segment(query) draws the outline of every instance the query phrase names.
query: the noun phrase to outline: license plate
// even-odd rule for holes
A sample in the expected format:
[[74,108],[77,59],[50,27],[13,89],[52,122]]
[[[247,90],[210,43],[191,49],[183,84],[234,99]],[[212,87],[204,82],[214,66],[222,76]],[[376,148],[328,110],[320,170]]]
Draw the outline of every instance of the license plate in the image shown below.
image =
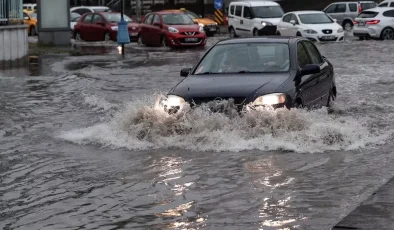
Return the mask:
[[336,37],[334,36],[322,36],[322,39],[327,39],[328,40],[333,39]]
[[216,28],[211,28],[208,30],[212,31],[216,31]]
[[361,26],[365,26],[365,22],[359,22],[358,25]]
[[138,33],[130,33],[130,36],[138,36]]
[[195,42],[199,40],[196,38],[185,38],[185,41],[188,42]]

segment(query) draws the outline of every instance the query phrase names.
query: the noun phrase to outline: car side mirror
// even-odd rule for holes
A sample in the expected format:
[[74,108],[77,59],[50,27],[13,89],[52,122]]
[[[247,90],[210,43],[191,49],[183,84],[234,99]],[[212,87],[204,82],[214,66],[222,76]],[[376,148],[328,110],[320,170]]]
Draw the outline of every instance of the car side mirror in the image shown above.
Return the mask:
[[24,17],[24,20],[29,20],[29,17]]
[[307,75],[320,73],[320,69],[319,65],[313,64],[308,64],[304,66],[301,70],[301,75],[303,76]]
[[180,75],[180,76],[185,77],[186,77],[190,74],[191,68],[183,68],[182,70],[181,68]]
[[296,24],[295,20],[291,20],[290,23],[294,25]]

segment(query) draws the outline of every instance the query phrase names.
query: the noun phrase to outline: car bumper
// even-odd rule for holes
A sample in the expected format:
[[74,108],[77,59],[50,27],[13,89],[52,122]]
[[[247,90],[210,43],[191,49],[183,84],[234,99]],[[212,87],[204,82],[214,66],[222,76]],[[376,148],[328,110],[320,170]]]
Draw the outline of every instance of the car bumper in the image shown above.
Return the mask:
[[343,42],[344,40],[344,32],[340,33],[322,34],[324,33],[310,34],[305,33],[304,32],[303,37],[305,37],[311,41],[318,42]]
[[[205,46],[207,39],[205,33],[201,33],[199,34],[194,36],[180,35],[179,34],[177,35],[168,34],[167,37],[167,45],[171,47],[181,47],[200,46]],[[194,41],[188,41],[189,38],[192,38],[196,40]]]
[[354,26],[353,31],[353,35],[357,37],[368,37],[379,38],[381,34],[382,28],[381,28],[377,26],[370,26],[366,27]]
[[205,25],[203,28],[206,33],[210,33],[211,34],[219,32],[219,26],[217,25]]

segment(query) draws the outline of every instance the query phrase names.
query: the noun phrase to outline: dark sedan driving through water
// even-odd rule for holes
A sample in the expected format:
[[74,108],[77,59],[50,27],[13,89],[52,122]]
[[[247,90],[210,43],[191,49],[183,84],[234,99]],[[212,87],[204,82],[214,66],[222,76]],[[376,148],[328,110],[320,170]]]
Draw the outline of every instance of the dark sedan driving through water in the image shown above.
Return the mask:
[[270,108],[317,107],[330,106],[337,94],[333,67],[326,57],[322,56],[316,46],[305,38],[295,37],[272,37],[259,37],[232,39],[220,41],[208,50],[194,68],[181,69],[180,75],[186,77],[172,89],[167,96],[158,100],[156,105],[170,113],[175,113],[187,105],[193,107],[214,102],[229,101],[239,111],[254,110],[260,108]]

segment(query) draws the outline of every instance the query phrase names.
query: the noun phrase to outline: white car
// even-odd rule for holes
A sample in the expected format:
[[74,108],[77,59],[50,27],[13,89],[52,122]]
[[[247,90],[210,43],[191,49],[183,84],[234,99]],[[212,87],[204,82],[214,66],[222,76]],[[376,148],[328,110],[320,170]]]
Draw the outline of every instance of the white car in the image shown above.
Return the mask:
[[76,7],[70,8],[70,12],[73,13],[77,13],[81,15],[81,16],[86,13],[103,12],[111,12],[111,9],[109,7],[103,6],[78,6],[80,7]]
[[386,0],[384,1],[380,3],[379,3],[378,7],[394,7],[394,0]]
[[70,27],[72,31],[74,28],[74,27],[78,21],[80,19],[81,15],[77,13],[70,13]]
[[319,11],[293,11],[285,14],[280,21],[278,25],[278,35],[287,36],[301,36],[307,38],[312,41],[319,42],[324,42],[328,41],[339,42],[344,41],[344,31],[341,25],[338,24],[335,19],[333,19],[323,12]]
[[394,9],[389,7],[379,7],[371,9],[362,12],[356,19],[355,17],[353,35],[362,39],[369,37],[374,38],[379,38],[385,40],[394,40]]
[[228,17],[228,26],[230,37],[246,36],[269,35],[274,35],[276,31],[276,27],[284,13],[283,9],[281,7],[278,3],[270,1],[240,1],[236,2],[231,2],[229,6]]

